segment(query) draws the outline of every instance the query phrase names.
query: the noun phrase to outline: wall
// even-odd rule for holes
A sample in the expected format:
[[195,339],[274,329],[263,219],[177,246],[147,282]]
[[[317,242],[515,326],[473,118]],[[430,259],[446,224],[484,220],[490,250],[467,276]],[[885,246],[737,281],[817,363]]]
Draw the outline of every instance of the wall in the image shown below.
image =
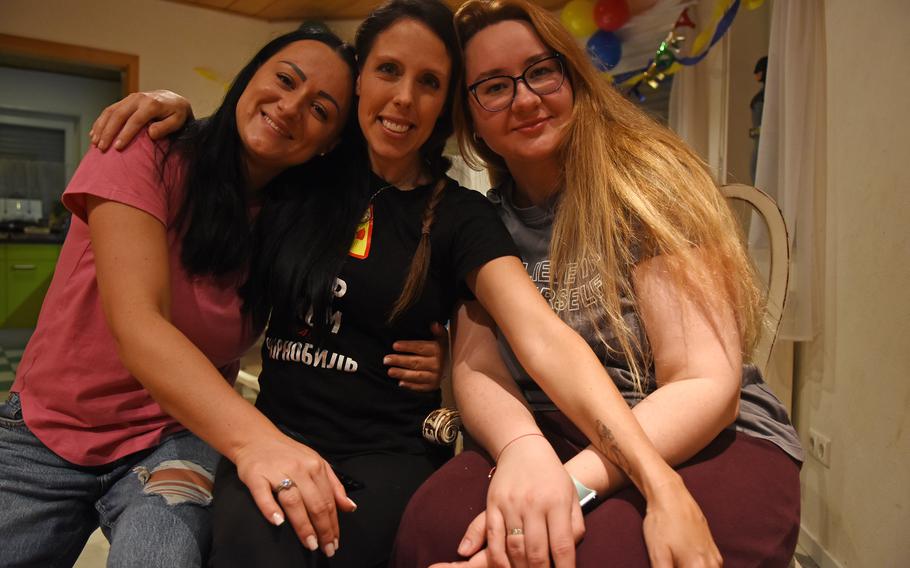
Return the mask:
[[[186,96],[193,102],[197,115],[203,116],[210,113],[219,103],[224,93],[224,86],[250,57],[270,38],[297,26],[292,23],[272,24],[250,18],[159,0],[40,0],[1,0],[0,5],[0,33],[16,35],[134,54],[140,57],[140,90],[168,88]],[[195,71],[197,67],[210,71],[208,79]]]
[[827,53],[818,63],[827,63],[827,193],[823,216],[826,226],[823,333],[798,351],[795,419],[804,442],[810,426],[831,438],[830,469],[811,459],[803,466],[803,544],[822,566],[910,567],[910,546],[906,540],[910,523],[910,379],[910,351],[907,347],[910,316],[910,232],[906,219],[910,206],[910,175],[907,164],[910,130],[905,97],[910,88],[906,62],[910,41],[903,24],[909,14],[905,0],[881,0],[859,3],[852,0],[829,0],[825,5]]
[[10,109],[65,115],[75,117],[79,143],[74,152],[78,160],[88,148],[88,132],[93,121],[107,105],[121,98],[121,88],[119,82],[37,71],[0,67],[0,107]]

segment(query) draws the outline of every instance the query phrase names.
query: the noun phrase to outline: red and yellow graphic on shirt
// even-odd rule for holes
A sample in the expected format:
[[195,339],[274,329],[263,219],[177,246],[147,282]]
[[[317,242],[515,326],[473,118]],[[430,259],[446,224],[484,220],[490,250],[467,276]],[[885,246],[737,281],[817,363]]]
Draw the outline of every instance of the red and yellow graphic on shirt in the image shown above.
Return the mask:
[[360,221],[356,229],[354,239],[349,250],[349,256],[359,259],[365,259],[369,255],[371,242],[371,238],[373,227],[373,205],[371,204]]

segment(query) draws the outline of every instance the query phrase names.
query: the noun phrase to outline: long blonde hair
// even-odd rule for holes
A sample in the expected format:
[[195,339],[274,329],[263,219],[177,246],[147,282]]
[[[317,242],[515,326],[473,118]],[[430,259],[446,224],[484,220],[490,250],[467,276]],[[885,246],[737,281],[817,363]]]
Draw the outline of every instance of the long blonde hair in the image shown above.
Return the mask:
[[[640,260],[662,254],[673,280],[690,292],[698,307],[704,309],[718,286],[735,313],[743,355],[747,360],[759,334],[764,301],[732,214],[703,161],[673,132],[654,121],[612,87],[595,69],[585,54],[554,15],[525,0],[470,0],[457,11],[455,21],[462,49],[478,31],[503,20],[529,21],[543,42],[563,57],[574,94],[573,114],[560,147],[564,190],[555,218],[549,253],[551,265],[551,288],[556,298],[569,286],[568,270],[595,259],[592,278],[599,278],[602,284],[597,304],[586,309],[585,315],[608,348],[607,338],[612,335],[630,367],[638,388],[643,391],[643,376],[651,364],[651,353],[623,317],[621,298],[631,298],[637,311],[631,271]],[[459,144],[468,164],[489,168],[494,185],[510,177],[504,159],[475,137],[467,92],[463,85],[457,91],[453,116]],[[698,267],[692,249],[700,250]]]

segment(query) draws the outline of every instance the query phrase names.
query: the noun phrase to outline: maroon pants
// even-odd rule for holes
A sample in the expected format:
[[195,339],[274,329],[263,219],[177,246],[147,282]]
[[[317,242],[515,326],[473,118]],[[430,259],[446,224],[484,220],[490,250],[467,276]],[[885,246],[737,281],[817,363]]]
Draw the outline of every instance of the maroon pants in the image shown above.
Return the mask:
[[[773,443],[726,429],[709,445],[677,470],[705,515],[726,567],[787,567],[795,549],[800,520],[799,465]],[[390,566],[401,568],[423,568],[435,562],[461,560],[456,549],[469,523],[485,508],[491,459],[480,450],[466,450],[430,477],[411,499],[400,525]],[[586,535],[577,548],[577,566],[584,567],[614,566],[624,568],[650,566],[642,532],[646,501],[633,486],[613,494],[585,515]],[[546,419],[540,424],[564,460],[577,450],[579,439],[561,419],[545,425]]]

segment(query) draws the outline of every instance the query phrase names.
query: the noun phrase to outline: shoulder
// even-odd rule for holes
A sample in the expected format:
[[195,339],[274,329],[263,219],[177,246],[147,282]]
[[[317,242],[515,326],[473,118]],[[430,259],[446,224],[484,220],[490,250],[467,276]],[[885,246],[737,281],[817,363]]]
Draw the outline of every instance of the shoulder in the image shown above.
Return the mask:
[[111,149],[103,153],[94,146],[86,154],[79,166],[79,170],[99,170],[105,172],[110,176],[116,176],[121,175],[135,179],[136,177],[157,174],[159,170],[158,166],[168,153],[169,141],[154,141],[147,135],[147,129],[143,129],[120,151]]
[[462,186],[454,180],[450,178],[445,178],[446,185],[444,189],[443,202],[446,207],[470,207],[489,210],[493,210],[492,204],[483,193]]
[[63,204],[81,219],[86,220],[85,198],[90,195],[127,204],[152,213],[166,224],[168,205],[168,194],[166,180],[179,173],[174,167],[178,162],[171,160],[161,168],[168,149],[168,142],[154,142],[143,129],[122,151],[110,150],[104,153],[95,148],[90,149],[83,159],[63,195]]

